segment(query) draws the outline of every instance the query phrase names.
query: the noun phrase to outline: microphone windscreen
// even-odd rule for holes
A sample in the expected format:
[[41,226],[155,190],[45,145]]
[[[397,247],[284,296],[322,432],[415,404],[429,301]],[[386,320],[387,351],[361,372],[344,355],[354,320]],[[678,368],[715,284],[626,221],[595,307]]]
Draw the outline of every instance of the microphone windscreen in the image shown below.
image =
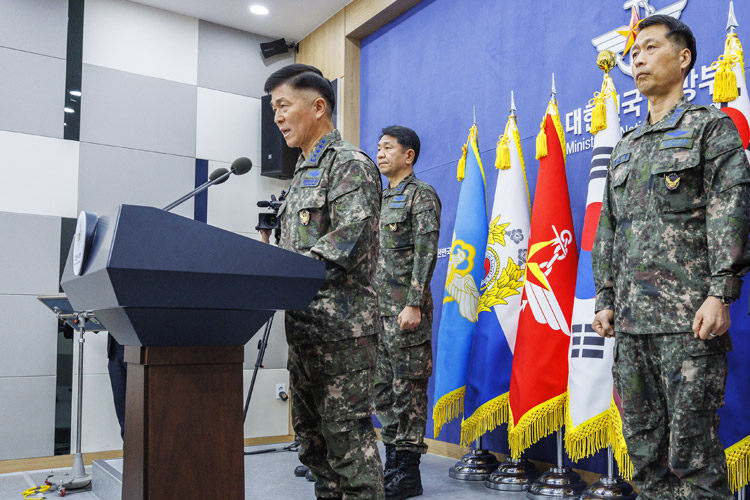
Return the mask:
[[240,157],[233,161],[231,168],[232,172],[236,175],[242,175],[246,173],[251,169],[252,165],[252,161],[245,157]]
[[261,200],[257,202],[257,206],[260,207],[267,207],[271,206],[271,203],[269,201],[265,200]]
[[[228,171],[227,169],[222,167],[223,168],[218,168],[211,172],[209,176],[209,181],[213,181],[222,176],[226,174]],[[220,184],[224,182],[228,179],[228,176],[223,179],[215,183],[214,185],[216,185]]]

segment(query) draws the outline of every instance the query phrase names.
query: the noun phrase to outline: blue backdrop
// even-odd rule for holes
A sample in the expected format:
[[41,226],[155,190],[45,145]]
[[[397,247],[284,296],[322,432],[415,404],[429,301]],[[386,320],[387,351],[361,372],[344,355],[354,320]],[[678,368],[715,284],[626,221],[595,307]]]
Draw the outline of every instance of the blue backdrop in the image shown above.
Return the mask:
[[[507,120],[511,89],[514,93],[530,191],[533,198],[539,162],[534,159],[535,138],[550,95],[552,72],[555,78],[562,123],[566,130],[567,174],[577,241],[580,246],[593,138],[586,129],[591,117],[586,111],[588,101],[601,86],[603,72],[594,64],[598,51],[591,40],[628,24],[632,0],[624,0],[551,2],[522,0],[425,0],[361,42],[361,147],[374,158],[381,128],[395,123],[416,129],[423,144],[416,170],[418,177],[435,186],[443,204],[440,248],[450,247],[460,183],[456,181],[456,165],[476,110],[479,145],[487,179],[488,207],[492,205],[496,176],[494,166],[496,142]],[[651,0],[656,11],[668,7],[683,8],[680,18],[692,28],[698,43],[697,65],[686,81],[686,94],[697,104],[710,104],[713,74],[709,67],[723,51],[729,2],[700,0]],[[636,92],[632,78],[616,68],[611,73],[621,99],[621,123],[625,131],[639,124],[647,115],[647,101]],[[436,307],[433,329],[433,350],[437,344],[436,335],[448,259],[439,257],[432,284]],[[534,459],[555,462],[554,436],[550,436],[533,446],[527,455]],[[506,425],[485,436],[485,446],[500,452],[508,452]],[[750,48],[750,9],[737,9],[739,39]],[[747,317],[748,283],[744,284],[742,303],[743,315],[733,312],[734,330],[750,330]],[[587,470],[607,472],[604,452],[591,459],[579,461],[574,466]],[[460,439],[460,420],[455,420],[443,428],[439,439],[457,444]],[[426,435],[432,438],[433,375],[429,389],[430,416]]]

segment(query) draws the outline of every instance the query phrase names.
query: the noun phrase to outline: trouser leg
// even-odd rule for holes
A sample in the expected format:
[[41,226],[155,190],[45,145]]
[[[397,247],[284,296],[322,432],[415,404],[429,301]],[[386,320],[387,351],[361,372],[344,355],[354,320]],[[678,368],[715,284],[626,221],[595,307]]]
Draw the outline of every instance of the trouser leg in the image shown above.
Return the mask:
[[616,337],[613,371],[615,386],[622,400],[623,416],[623,432],[629,456],[634,466],[633,481],[640,490],[639,500],[667,500],[676,498],[677,479],[669,469],[667,460],[669,441],[667,420],[669,412],[661,385],[659,358],[651,335],[633,335],[617,332]]
[[[293,412],[293,420],[296,426],[301,423],[299,417],[303,412],[314,426],[300,426],[307,442],[301,443],[305,448],[299,458],[310,467],[316,477],[315,490],[318,498],[341,497],[345,499],[371,499],[378,500],[383,498],[383,475],[372,422],[373,383],[377,341],[377,336],[290,348],[290,376],[294,365],[291,354],[295,352],[307,378],[309,386],[305,392],[304,406]],[[300,436],[300,432],[295,426],[295,430]]]
[[386,444],[394,444],[398,450],[426,453],[427,447],[424,442],[427,417],[427,385],[432,369],[431,330],[431,313],[425,313],[417,329],[405,332],[400,329],[397,317],[382,317],[383,326],[379,351],[379,388],[376,403],[377,415],[382,424],[381,437]]
[[393,413],[393,382],[394,378],[393,363],[392,359],[393,355],[393,349],[392,342],[389,342],[385,335],[381,335],[380,341],[378,344],[375,382],[374,386],[375,394],[374,403],[375,413],[381,425],[381,439],[384,444],[391,446],[394,442],[398,428],[398,423]]
[[662,375],[668,406],[671,410],[669,421],[670,432],[668,462],[670,470],[679,480],[678,497],[686,500],[709,499],[732,499],[727,480],[726,454],[718,436],[719,418],[716,411],[723,405],[726,378],[728,369],[725,351],[729,338],[704,341],[694,338],[692,334],[675,334],[656,339],[661,342],[660,348],[663,371]]
[[634,483],[642,489],[639,499],[732,499],[727,483],[725,454],[717,435],[718,423],[717,409],[722,405],[727,369],[725,352],[730,346],[729,339],[706,341],[694,339],[692,333],[653,335],[631,335],[618,333],[616,337],[614,374],[616,387],[623,400],[623,430],[630,457],[635,467]]
[[316,478],[315,489],[317,498],[335,498],[341,496],[338,476],[329,465],[327,459],[328,451],[327,444],[322,431],[321,422],[314,396],[315,382],[312,378],[307,365],[303,351],[300,347],[289,345],[288,367],[290,376],[290,393],[292,425],[300,444],[298,451],[300,462],[309,467]]
[[115,410],[121,432],[121,436],[124,440],[126,401],[127,371],[127,365],[124,360],[124,346],[120,344],[110,336],[108,348],[108,369],[111,387],[112,388]]

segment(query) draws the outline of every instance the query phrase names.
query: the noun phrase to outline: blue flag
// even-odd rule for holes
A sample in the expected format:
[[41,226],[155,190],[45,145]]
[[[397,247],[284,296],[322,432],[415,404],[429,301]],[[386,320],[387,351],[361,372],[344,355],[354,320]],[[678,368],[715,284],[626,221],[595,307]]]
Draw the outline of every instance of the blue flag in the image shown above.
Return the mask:
[[435,438],[443,425],[462,414],[468,364],[474,329],[478,319],[478,309],[480,297],[479,287],[484,276],[483,254],[486,247],[488,226],[485,191],[485,180],[476,140],[477,131],[475,125],[471,130],[458,167],[458,180],[462,181],[457,208],[438,334],[435,393],[435,404],[433,414]]
[[498,142],[496,166],[499,170],[496,185],[484,263],[486,273],[480,287],[482,295],[480,299],[478,321],[474,335],[467,378],[465,401],[465,419],[462,423],[461,444],[466,446],[487,432],[508,421],[508,396],[516,334],[521,307],[521,293],[523,288],[530,223],[530,205],[523,158],[515,115],[510,116],[506,125],[505,132]]

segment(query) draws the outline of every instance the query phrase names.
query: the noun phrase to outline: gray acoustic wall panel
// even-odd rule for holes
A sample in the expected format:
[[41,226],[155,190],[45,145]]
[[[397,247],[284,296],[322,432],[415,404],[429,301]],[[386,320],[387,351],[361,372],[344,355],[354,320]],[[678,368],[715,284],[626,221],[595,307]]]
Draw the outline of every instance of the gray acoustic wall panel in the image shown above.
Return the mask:
[[[87,143],[82,142],[80,146],[79,189],[79,199],[78,210],[92,211],[100,215],[108,213],[122,203],[151,206],[163,207],[193,189],[195,182],[195,160],[191,158]],[[172,212],[193,218],[193,201],[189,200],[176,208]]]
[[272,39],[204,21],[200,21],[199,29],[198,76],[198,86],[246,96],[259,98],[264,95],[263,86],[267,77],[277,69],[293,62],[292,54],[276,56],[267,60],[263,59],[259,44]]
[[0,47],[0,66],[3,76],[0,80],[0,95],[6,96],[3,102],[3,109],[0,115],[0,130],[4,130],[51,137],[62,138],[63,134],[66,63],[61,59]]
[[[68,0],[0,0],[0,46],[64,59],[66,57]],[[11,74],[4,71],[5,75]]]
[[0,317],[4,318],[0,329],[3,333],[3,346],[0,350],[0,378],[4,377],[55,376],[56,372],[57,337],[58,322],[54,314],[32,295],[0,295]]
[[82,100],[81,141],[186,156],[195,157],[197,102],[197,90],[195,86],[84,64],[82,82]]
[[59,217],[52,217],[0,212],[0,234],[5,235],[0,250],[0,294],[27,295],[51,294],[59,292],[60,239],[61,225]]
[[[42,376],[38,377],[0,377],[0,424],[0,460],[47,456],[52,456],[54,451],[56,376]],[[21,496],[19,490],[15,499]]]

